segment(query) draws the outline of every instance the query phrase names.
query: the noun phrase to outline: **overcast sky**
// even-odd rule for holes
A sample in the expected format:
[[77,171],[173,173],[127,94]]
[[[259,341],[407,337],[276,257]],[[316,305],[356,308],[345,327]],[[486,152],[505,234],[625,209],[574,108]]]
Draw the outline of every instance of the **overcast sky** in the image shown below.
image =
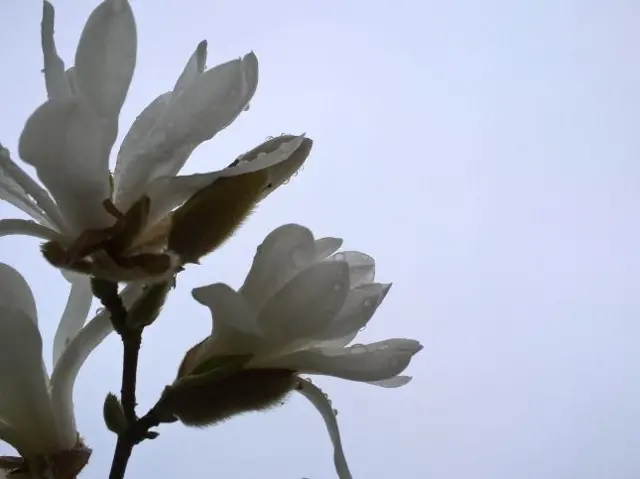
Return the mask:
[[[450,1],[251,1],[241,2],[132,0],[138,26],[138,64],[121,120],[121,135],[145,105],[172,86],[198,41],[209,39],[209,67],[254,49],[260,61],[260,82],[251,110],[195,153],[184,171],[199,172],[220,168],[270,135],[307,132],[316,144],[302,173],[267,199],[232,241],[197,267],[184,272],[163,316],[146,334],[140,363],[139,411],[145,411],[174,376],[182,353],[210,329],[209,312],[189,297],[194,286],[221,281],[238,288],[264,235],[281,224],[297,221],[320,235],[344,237],[346,246],[375,256],[379,281],[394,281],[393,289],[363,335],[365,341],[404,336],[421,340],[425,347],[409,369],[415,381],[396,391],[321,377],[315,380],[334,400],[351,469],[356,479],[637,479],[640,475],[640,234],[640,61],[638,56],[640,3],[632,0]],[[178,425],[162,426],[160,438],[135,449],[129,477],[186,477],[256,479],[335,478],[330,442],[317,411],[301,397],[295,397],[275,412],[245,415],[213,429],[190,430]],[[39,41],[40,1],[0,2],[0,141],[14,153],[25,119],[46,98]],[[112,336],[94,353],[79,377],[75,394],[80,432],[95,452],[83,477],[106,478],[115,440],[102,423],[101,404],[108,391],[119,391],[121,351],[118,337]],[[1,238],[0,260],[18,268],[34,288],[49,360],[53,334],[66,300],[67,284],[39,255],[36,239]],[[58,51],[70,66],[83,24],[97,1],[59,0],[55,2]],[[1,205],[0,217],[19,216],[12,207]]]

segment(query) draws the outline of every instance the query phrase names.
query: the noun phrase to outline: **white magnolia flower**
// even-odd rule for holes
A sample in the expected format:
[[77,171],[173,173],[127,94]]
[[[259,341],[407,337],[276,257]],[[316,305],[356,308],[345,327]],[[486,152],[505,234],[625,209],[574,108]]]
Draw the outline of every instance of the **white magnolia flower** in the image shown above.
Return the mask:
[[[144,109],[134,122],[119,149],[113,176],[109,169],[109,159],[118,131],[118,118],[127,94],[136,63],[137,37],[134,16],[127,0],[104,0],[91,14],[83,30],[75,56],[75,65],[67,70],[57,53],[54,38],[54,7],[44,1],[42,28],[42,48],[44,56],[44,71],[48,100],[38,108],[27,121],[19,142],[19,154],[24,162],[34,167],[46,191],[12,161],[7,150],[0,147],[0,197],[29,214],[36,221],[8,220],[0,221],[0,234],[26,234],[56,242],[56,250],[49,251],[48,260],[61,267],[81,257],[90,258],[96,268],[106,269],[118,279],[128,280],[135,266],[115,264],[99,249],[115,227],[116,220],[137,204],[143,211],[139,229],[153,232],[169,212],[200,190],[220,178],[233,177],[260,170],[269,172],[269,193],[289,178],[301,164],[283,167],[305,139],[296,136],[275,150],[236,163],[231,167],[210,173],[176,177],[194,149],[228,126],[248,107],[258,84],[258,61],[253,52],[206,70],[207,44],[202,41],[191,56],[171,91],[161,94]],[[159,268],[171,275],[176,258],[165,258],[168,266]],[[151,205],[142,204],[147,196]]]
[[[85,277],[68,277],[72,284],[71,293],[54,344],[53,371],[51,377],[47,374],[42,355],[42,340],[38,326],[38,319],[35,300],[27,282],[16,270],[0,262],[0,440],[8,443],[18,451],[29,467],[37,467],[42,460],[63,469],[71,475],[61,477],[74,477],[86,464],[91,452],[80,440],[75,423],[73,400],[73,386],[80,368],[90,353],[113,329],[107,314],[99,314],[83,328],[90,305],[82,290],[87,287]],[[130,287],[122,296],[126,304],[130,304],[142,290],[138,287]],[[0,470],[12,468],[15,458],[0,457]]]
[[[175,387],[187,391],[183,408],[178,393],[175,413],[186,424],[200,423],[198,405],[188,393],[190,382],[197,385],[193,394],[203,394],[203,406],[214,409],[203,412],[209,424],[245,407],[249,410],[264,407],[280,401],[283,395],[295,388],[309,399],[323,415],[334,445],[336,468],[341,478],[351,478],[342,450],[334,412],[326,396],[310,382],[298,378],[296,374],[314,374],[325,375],[387,387],[399,387],[409,382],[410,377],[399,375],[422,348],[419,342],[411,339],[390,339],[369,344],[350,344],[367,324],[389,290],[390,284],[374,283],[374,259],[360,252],[336,252],[343,240],[335,238],[316,239],[307,228],[297,225],[284,225],[270,233],[259,248],[244,284],[238,292],[220,283],[194,289],[193,296],[200,303],[210,308],[213,319],[212,335],[188,351],[181,365]],[[205,393],[200,379],[225,362],[225,358],[230,361],[241,360],[241,367],[228,377],[221,379],[213,389]],[[256,393],[256,404],[251,404],[251,396]]]

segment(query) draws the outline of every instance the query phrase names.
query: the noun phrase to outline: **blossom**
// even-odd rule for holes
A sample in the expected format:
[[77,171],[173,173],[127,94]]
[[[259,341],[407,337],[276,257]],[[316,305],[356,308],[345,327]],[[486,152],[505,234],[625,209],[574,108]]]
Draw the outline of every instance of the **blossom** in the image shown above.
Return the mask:
[[[250,183],[261,191],[251,197],[259,201],[284,182],[301,166],[310,148],[310,141],[301,136],[288,136],[286,140],[259,147],[222,170],[186,176],[177,176],[194,149],[228,126],[248,107],[258,85],[258,60],[253,52],[211,68],[206,68],[207,42],[201,42],[190,57],[172,89],[158,96],[137,117],[120,146],[113,174],[109,171],[109,158],[118,133],[120,112],[130,86],[136,62],[137,44],[136,24],[128,0],[104,0],[90,15],[82,32],[75,56],[75,65],[68,69],[57,53],[54,37],[54,7],[44,1],[41,33],[47,99],[27,120],[19,142],[19,155],[23,161],[34,168],[43,188],[25,173],[4,148],[0,148],[0,197],[21,209],[36,221],[10,219],[0,222],[0,234],[26,234],[49,240],[42,248],[46,259],[55,266],[117,281],[153,278],[165,279],[174,273],[181,259],[166,248],[166,238],[171,227],[171,211],[203,189],[257,171],[265,171],[263,183]],[[225,197],[225,205],[234,198]]]
[[[20,453],[22,458],[0,457],[0,469],[12,469],[37,468],[47,464],[58,469],[62,477],[74,477],[87,463],[91,450],[84,445],[76,430],[73,400],[73,386],[79,370],[90,353],[112,329],[108,315],[104,313],[99,314],[84,326],[91,304],[83,290],[87,289],[86,278],[74,275],[66,275],[71,284],[71,293],[54,342],[53,361],[53,371],[50,378],[45,368],[42,353],[42,340],[38,326],[38,318],[35,300],[27,282],[16,270],[0,262],[0,440],[8,443]],[[140,293],[140,288],[131,287],[123,296],[128,305]]]
[[374,259],[356,251],[337,252],[343,240],[330,237],[315,240],[311,231],[300,225],[290,224],[278,228],[269,234],[258,249],[249,273],[242,287],[237,291],[224,284],[219,283],[193,289],[193,297],[211,310],[213,321],[212,334],[187,352],[180,367],[176,381],[164,399],[183,424],[209,424],[241,412],[277,405],[287,393],[295,389],[309,399],[322,414],[334,444],[336,468],[341,478],[351,478],[342,450],[335,415],[329,401],[320,389],[297,375],[302,374],[324,375],[386,387],[399,387],[409,382],[410,377],[400,375],[422,347],[417,340],[396,338],[367,344],[350,344],[367,324],[392,285],[374,282]]

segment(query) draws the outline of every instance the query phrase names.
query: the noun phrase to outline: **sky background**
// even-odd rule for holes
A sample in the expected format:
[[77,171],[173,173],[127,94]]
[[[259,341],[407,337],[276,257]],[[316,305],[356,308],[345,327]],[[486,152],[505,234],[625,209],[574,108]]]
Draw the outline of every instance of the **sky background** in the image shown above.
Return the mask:
[[[132,0],[138,26],[138,66],[121,118],[121,137],[142,107],[172,86],[199,40],[209,39],[209,67],[254,49],[260,61],[260,83],[250,111],[211,141],[197,149],[183,172],[201,172],[220,168],[270,135],[306,132],[316,143],[302,173],[266,200],[233,240],[199,266],[184,271],[163,315],[146,333],[140,362],[139,409],[143,413],[172,379],[184,351],[209,332],[209,312],[190,298],[192,287],[222,281],[239,288],[263,236],[282,223],[298,222],[320,235],[344,237],[346,246],[375,256],[379,282],[394,281],[393,288],[360,342],[395,337],[417,338],[426,346],[408,369],[415,381],[401,389],[389,390],[322,377],[313,382],[329,393],[337,409],[346,453],[355,479],[637,479],[640,475],[640,214],[640,116],[639,3],[633,0],[447,1],[257,1],[236,2]],[[161,437],[137,447],[130,465],[129,477],[192,477],[254,479],[329,479],[335,477],[330,442],[318,413],[301,397],[294,397],[274,412],[244,415],[213,429],[191,430],[177,424],[161,427]],[[14,153],[25,119],[45,98],[39,35],[41,3],[0,1],[0,141]],[[102,402],[108,391],[119,391],[121,351],[118,338],[113,334],[91,357],[79,377],[75,393],[79,429],[95,452],[83,477],[106,477],[116,438],[102,425]],[[0,260],[15,266],[29,281],[36,297],[49,362],[53,333],[66,302],[67,284],[38,254],[38,240],[13,237],[0,239]],[[56,37],[60,54],[70,66],[83,24],[97,1],[57,0]],[[10,206],[0,205],[0,217],[23,217]]]

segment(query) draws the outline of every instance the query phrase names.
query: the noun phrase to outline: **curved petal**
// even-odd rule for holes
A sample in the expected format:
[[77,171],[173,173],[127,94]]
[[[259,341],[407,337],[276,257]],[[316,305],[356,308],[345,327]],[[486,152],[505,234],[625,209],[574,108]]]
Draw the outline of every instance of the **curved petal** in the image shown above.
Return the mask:
[[85,275],[76,274],[72,272],[64,272],[63,274],[71,284],[70,294],[64,311],[55,335],[53,347],[53,362],[54,368],[60,357],[73,338],[78,334],[85,322],[91,307],[93,296],[90,278]]
[[314,339],[329,342],[323,346],[341,347],[345,346],[355,338],[360,330],[364,328],[372,317],[375,312],[390,290],[391,284],[384,284],[375,283],[364,285],[354,289],[350,290],[343,307],[333,322]]
[[47,191],[40,186],[15,163],[11,159],[8,151],[0,145],[0,198],[14,205],[42,224],[64,232],[64,225],[59,210]]
[[90,102],[101,117],[116,120],[126,97],[132,78],[136,61],[137,40],[136,25],[131,8],[127,0],[105,0],[92,12],[82,32],[75,58],[75,76],[79,90]]
[[357,251],[345,251],[336,253],[329,257],[329,260],[341,261],[345,261],[349,264],[349,268],[351,279],[351,288],[354,288],[363,284],[370,283],[375,279],[375,260],[370,256]]
[[334,449],[334,462],[337,474],[340,479],[351,479],[352,476],[349,470],[343,450],[335,412],[329,400],[322,390],[313,385],[310,381],[301,379],[298,386],[297,391],[310,401],[321,415],[324,421],[330,436]]
[[20,219],[4,219],[0,221],[0,237],[5,236],[18,234],[21,235],[25,235],[47,240],[60,240],[61,238],[59,234],[52,230],[33,221]]
[[328,237],[316,239],[315,243],[316,255],[316,260],[320,261],[325,259],[338,250],[341,246],[344,240],[340,238]]
[[137,178],[144,178],[145,172],[148,172],[140,162],[132,161],[138,157],[139,152],[145,148],[148,135],[164,113],[171,97],[171,92],[167,92],[155,98],[136,118],[125,137],[120,147],[114,172],[114,182],[115,186],[114,199],[116,205],[125,211],[135,202],[139,193],[135,187]]
[[[35,320],[26,309],[35,309],[35,304],[23,309],[19,304],[23,299],[10,300],[4,289],[0,307],[0,414],[4,421],[19,431],[23,455],[37,454],[58,449],[59,440],[48,391],[48,379],[42,359],[42,340]],[[25,281],[26,292],[22,287],[8,293],[31,294]],[[6,287],[6,271],[3,267],[2,278],[3,286]]]
[[273,169],[282,164],[288,162],[307,138],[300,136],[282,144],[280,147],[269,153],[262,155],[256,160],[210,173],[185,176],[173,176],[157,178],[149,183],[146,189],[146,194],[151,198],[151,206],[148,223],[153,224],[177,206],[185,202],[188,198],[209,185],[218,178],[235,176],[249,173],[268,168],[270,179]]
[[[110,316],[106,311],[102,311],[91,320],[71,341],[60,357],[52,373],[50,387],[51,400],[58,422],[58,426],[66,438],[75,428],[75,422],[73,400],[73,388],[78,372],[91,353],[113,330]],[[126,286],[121,295],[125,307],[129,308],[141,294],[144,289],[140,283]],[[73,443],[65,447],[74,447],[76,438],[74,436]]]
[[41,40],[44,59],[44,70],[47,93],[49,98],[68,98],[71,94],[71,90],[65,72],[65,68],[63,60],[59,57],[56,48],[54,38],[54,26],[55,12],[52,4],[45,0],[43,3],[43,14],[41,26]]
[[260,335],[260,330],[258,326],[256,314],[247,303],[242,295],[235,291],[227,285],[222,283],[214,284],[193,289],[192,294],[193,298],[201,304],[209,308],[213,318],[213,327],[212,332],[215,333],[218,328],[223,328],[236,329],[242,333]]
[[37,310],[35,300],[27,282],[19,272],[7,264],[0,263],[0,306],[10,309],[15,309],[23,312],[37,328]]
[[348,294],[349,277],[347,264],[343,262],[322,262],[305,269],[268,300],[258,317],[258,323],[264,334],[270,341],[282,345],[289,344],[297,340],[311,338],[323,331],[334,319],[341,309]]
[[394,377],[406,369],[414,355],[422,349],[422,345],[418,341],[407,339],[391,339],[366,345],[357,344],[347,348],[330,348],[320,347],[294,353],[259,365],[265,368],[280,367],[308,374],[319,374],[337,377],[349,380],[364,382],[379,381]]
[[102,143],[103,139],[100,122],[91,109],[77,98],[73,97],[65,100],[49,100],[39,107],[28,119],[20,138],[19,145],[20,156],[29,164],[35,167],[39,178],[55,198],[68,225],[76,233],[92,228],[106,227],[113,221],[107,214],[102,204],[103,200],[110,198],[110,188],[108,164],[108,156],[104,155]]
[[313,233],[305,227],[297,224],[288,224],[279,227],[269,233],[257,250],[250,270],[240,291],[257,312],[266,304],[269,299],[303,269],[308,267],[316,261]]
[[379,381],[373,381],[367,383],[369,384],[386,388],[396,388],[401,387],[407,384],[412,380],[412,376],[404,376],[400,375],[400,376],[393,377],[385,380]]

